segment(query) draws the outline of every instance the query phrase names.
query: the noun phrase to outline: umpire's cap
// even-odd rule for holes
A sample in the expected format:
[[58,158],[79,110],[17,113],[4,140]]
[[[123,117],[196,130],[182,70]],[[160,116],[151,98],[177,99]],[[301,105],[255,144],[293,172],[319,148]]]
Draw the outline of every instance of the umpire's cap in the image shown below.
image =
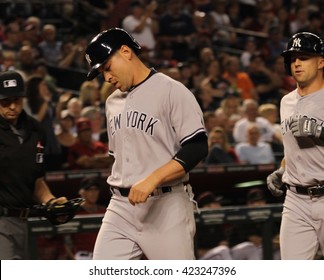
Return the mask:
[[290,66],[291,63],[290,58],[292,52],[301,52],[313,54],[318,55],[324,57],[324,44],[322,39],[318,36],[312,33],[308,32],[301,32],[294,34],[289,41],[287,45],[287,49],[280,54],[284,57],[284,60],[285,68],[288,74],[291,75],[291,71]]
[[24,82],[22,77],[18,72],[12,71],[8,71],[0,73],[0,99],[4,99],[12,97],[25,97],[26,95],[25,91],[24,90]]
[[132,49],[137,54],[141,48],[139,44],[128,32],[123,29],[119,28],[111,28],[111,29],[103,31],[93,38],[87,47],[85,56],[88,63],[91,68],[87,75],[87,80],[91,80],[95,78],[99,74],[98,70],[100,66],[102,66],[115,51],[119,49],[122,45],[126,45]]

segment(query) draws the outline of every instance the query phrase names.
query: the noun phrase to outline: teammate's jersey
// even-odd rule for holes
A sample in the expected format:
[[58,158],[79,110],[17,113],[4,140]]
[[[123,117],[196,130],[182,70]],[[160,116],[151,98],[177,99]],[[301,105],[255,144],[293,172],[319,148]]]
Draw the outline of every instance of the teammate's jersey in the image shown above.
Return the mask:
[[[106,105],[107,126],[109,142],[109,154],[115,158],[111,173],[107,181],[109,185],[120,187],[130,187],[135,183],[148,175],[153,171],[170,161],[184,143],[199,133],[205,133],[202,112],[193,94],[182,84],[161,73],[156,73],[129,92],[124,93],[117,89],[107,100]],[[187,175],[173,183],[174,184],[188,180]]]
[[283,182],[292,185],[308,186],[318,184],[316,183],[324,182],[323,163],[324,153],[324,141],[322,140],[311,137],[305,137],[295,138],[289,128],[292,117],[307,117],[313,119],[318,124],[323,126],[324,116],[324,89],[302,97],[298,94],[297,89],[282,98],[280,108],[281,126],[283,137],[283,143],[285,147],[284,153],[286,161],[286,171],[283,176]]

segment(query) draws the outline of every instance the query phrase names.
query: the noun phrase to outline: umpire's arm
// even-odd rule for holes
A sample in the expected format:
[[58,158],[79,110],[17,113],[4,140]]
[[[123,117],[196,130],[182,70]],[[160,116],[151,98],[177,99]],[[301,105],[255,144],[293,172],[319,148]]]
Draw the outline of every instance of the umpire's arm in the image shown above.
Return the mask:
[[34,194],[34,198],[37,203],[63,203],[67,201],[67,199],[68,198],[64,197],[57,198],[53,195],[44,179],[44,177],[41,177],[36,180],[35,185]]

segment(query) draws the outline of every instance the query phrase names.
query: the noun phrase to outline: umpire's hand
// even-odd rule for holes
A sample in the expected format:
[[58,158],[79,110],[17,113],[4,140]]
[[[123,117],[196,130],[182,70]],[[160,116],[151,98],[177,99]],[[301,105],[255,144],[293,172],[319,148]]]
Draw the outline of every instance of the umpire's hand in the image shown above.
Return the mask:
[[278,197],[282,195],[283,195],[283,186],[282,177],[285,170],[284,167],[280,167],[280,168],[276,170],[267,177],[267,186],[270,191],[274,196]]

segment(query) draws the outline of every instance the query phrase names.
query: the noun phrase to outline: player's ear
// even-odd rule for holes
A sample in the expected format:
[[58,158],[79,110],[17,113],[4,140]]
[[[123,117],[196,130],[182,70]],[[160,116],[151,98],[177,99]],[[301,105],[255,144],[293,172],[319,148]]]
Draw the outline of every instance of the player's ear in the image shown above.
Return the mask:
[[322,58],[319,60],[319,69],[323,69],[324,72],[324,57],[320,57]]
[[120,51],[120,54],[129,59],[132,57],[133,53],[131,48],[126,45],[122,45],[120,48],[119,53]]

